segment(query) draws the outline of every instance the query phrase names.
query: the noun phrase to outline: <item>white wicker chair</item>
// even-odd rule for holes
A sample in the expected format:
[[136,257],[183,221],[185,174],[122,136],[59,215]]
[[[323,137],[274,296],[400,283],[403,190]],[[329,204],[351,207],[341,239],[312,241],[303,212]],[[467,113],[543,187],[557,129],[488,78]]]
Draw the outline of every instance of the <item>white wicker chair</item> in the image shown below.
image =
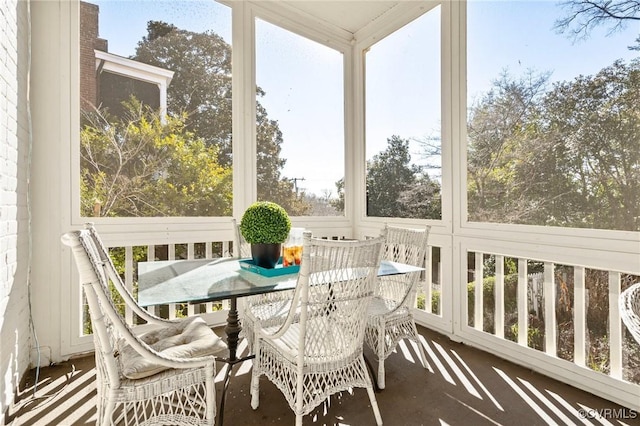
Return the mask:
[[363,241],[334,241],[311,238],[311,233],[306,232],[304,236],[303,255],[298,281],[290,308],[283,325],[263,328],[261,321],[256,323],[254,348],[256,356],[253,363],[251,386],[251,405],[256,410],[259,405],[259,377],[265,374],[282,392],[296,416],[296,424],[301,426],[303,416],[309,413],[332,394],[356,387],[363,387],[367,389],[377,424],[381,425],[382,421],[373,388],[363,356],[363,342],[367,308],[372,296],[379,263],[379,257],[384,237]]
[[62,236],[62,242],[71,248],[90,310],[95,346],[98,404],[98,425],[132,424],[139,425],[164,424],[187,425],[213,425],[215,420],[216,402],[214,382],[215,370],[215,354],[226,346],[199,316],[177,321],[167,321],[151,316],[147,317],[149,322],[161,326],[140,336],[136,335],[118,312],[112,300],[109,285],[109,268],[99,254],[102,248],[97,247],[89,229],[67,233]]
[[621,293],[619,300],[619,307],[621,318],[635,340],[640,344],[640,283],[636,283]]
[[[162,327],[166,326],[175,327],[176,323],[184,322],[187,324],[195,320],[193,317],[185,318],[181,318],[169,321],[154,315],[139,305],[120,277],[107,249],[92,222],[87,222],[84,227],[88,230],[100,262],[100,266],[103,270],[108,283],[109,281],[116,290],[124,302],[137,316],[148,324],[156,325]],[[222,339],[217,336],[214,331],[214,335],[217,337],[216,344],[216,352],[214,355],[226,354],[228,348]]]
[[[377,278],[376,292],[369,307],[367,325],[365,335],[365,341],[375,354],[378,362],[377,384],[380,389],[385,389],[385,373],[384,364],[386,359],[395,349],[398,342],[404,338],[408,338],[416,342],[419,350],[423,367],[427,369],[427,362],[423,348],[420,342],[412,313],[420,272],[414,272],[408,274],[384,276]],[[386,242],[382,251],[381,259],[424,267],[425,255],[430,227],[420,230],[387,226]]]
[[[242,334],[247,341],[249,349],[252,352],[254,337],[254,323],[258,321],[270,321],[270,325],[274,325],[282,323],[288,311],[293,295],[293,290],[284,290],[286,291],[273,292],[259,295],[249,296],[242,299],[240,310],[241,314]],[[240,230],[239,224],[233,218],[234,236],[234,256],[244,258],[251,257],[251,249],[250,245],[243,237]]]
[[[193,321],[190,318],[173,320],[170,322],[154,315],[139,305],[120,277],[107,249],[92,222],[86,222],[85,227],[88,231],[100,262],[100,266],[103,270],[106,278],[113,286],[123,300],[126,306],[130,308],[138,317],[147,323],[163,326],[170,323],[171,324],[182,321]],[[220,339],[220,352],[226,351],[226,344]]]

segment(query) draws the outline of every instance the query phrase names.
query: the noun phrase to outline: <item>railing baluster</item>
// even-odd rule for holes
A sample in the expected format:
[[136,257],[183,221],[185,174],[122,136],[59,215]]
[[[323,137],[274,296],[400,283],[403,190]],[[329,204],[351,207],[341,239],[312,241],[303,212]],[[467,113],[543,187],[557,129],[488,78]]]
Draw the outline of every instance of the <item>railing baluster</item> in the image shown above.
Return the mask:
[[578,365],[585,366],[586,356],[586,302],[585,279],[585,267],[574,267],[574,300],[573,304],[574,308],[574,362]]
[[442,252],[440,248],[438,248],[439,252],[439,257],[440,261],[438,263],[438,282],[440,293],[438,311],[441,316],[443,315],[443,308],[447,305],[443,302],[443,298],[445,294],[443,290],[443,269],[442,256]]
[[557,353],[556,342],[557,331],[556,310],[556,288],[554,276],[554,264],[550,262],[544,262],[544,272],[543,297],[545,309],[545,352],[550,355],[556,357]]
[[[205,243],[205,258],[207,259],[211,259],[212,257],[212,245],[213,243],[209,241]],[[205,305],[205,312],[209,313],[214,311],[213,310],[213,303],[208,301]]]
[[504,257],[500,255],[496,255],[495,258],[495,316],[494,320],[495,322],[495,333],[497,337],[504,338],[504,305]]
[[474,328],[481,331],[483,330],[483,253],[479,252],[475,252],[475,272],[474,305]]
[[[147,248],[147,261],[155,261],[155,245],[148,245]],[[156,310],[156,306],[155,305],[153,306],[149,306],[145,309],[149,312],[154,315],[158,315]]]
[[[432,291],[433,283],[433,279],[432,262],[433,256],[432,252],[433,248],[432,246],[427,246],[425,253],[426,260],[425,261],[426,268],[425,269],[425,281],[424,285],[425,303],[425,311],[428,313],[432,313],[432,305],[433,289]],[[442,294],[439,296],[442,297]]]
[[617,379],[622,379],[622,327],[618,303],[621,291],[621,274],[617,272],[609,272],[609,311],[610,355],[610,375]]
[[[194,243],[188,243],[187,246],[187,259],[191,259],[190,260],[195,258],[195,248]],[[189,316],[193,316],[196,314],[195,309],[195,305],[191,303],[188,303],[187,308],[187,315]]]
[[[133,293],[133,251],[131,246],[125,246],[125,269],[124,273],[125,277],[125,286],[129,291],[129,292]],[[128,325],[133,325],[133,313],[131,309],[127,306],[125,309],[125,319]]]
[[[171,303],[173,304],[169,304],[169,319],[176,319],[176,312],[177,308],[175,303]],[[175,260],[175,244],[169,244],[168,247],[168,260]]]
[[528,271],[526,259],[518,258],[518,283],[517,294],[518,316],[518,343],[523,346],[528,346],[528,302],[527,288],[528,280],[527,271]]

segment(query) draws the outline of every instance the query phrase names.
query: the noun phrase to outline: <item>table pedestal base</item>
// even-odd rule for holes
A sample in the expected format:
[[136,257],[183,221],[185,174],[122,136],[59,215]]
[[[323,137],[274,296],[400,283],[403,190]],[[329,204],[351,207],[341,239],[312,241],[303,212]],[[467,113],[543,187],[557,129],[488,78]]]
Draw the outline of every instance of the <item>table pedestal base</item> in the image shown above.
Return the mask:
[[238,321],[237,298],[234,297],[230,299],[230,306],[227,320],[227,324],[224,329],[227,339],[229,354],[229,358],[219,358],[219,361],[228,364],[224,379],[218,418],[218,425],[223,426],[224,408],[226,397],[226,392],[229,384],[231,372],[236,364],[255,358],[255,355],[249,355],[241,358],[237,358],[237,350],[239,339],[239,335],[242,329],[240,322]]

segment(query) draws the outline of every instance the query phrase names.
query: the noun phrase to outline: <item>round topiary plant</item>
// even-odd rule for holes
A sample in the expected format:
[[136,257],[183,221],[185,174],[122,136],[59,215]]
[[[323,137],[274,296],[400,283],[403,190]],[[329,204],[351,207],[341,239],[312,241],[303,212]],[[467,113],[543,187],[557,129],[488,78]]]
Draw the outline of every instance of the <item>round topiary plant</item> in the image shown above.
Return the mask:
[[253,244],[265,244],[282,243],[287,240],[291,226],[291,221],[286,211],[279,205],[273,202],[264,201],[260,201],[254,203],[247,208],[242,217],[240,224],[240,229],[243,236],[248,243]]

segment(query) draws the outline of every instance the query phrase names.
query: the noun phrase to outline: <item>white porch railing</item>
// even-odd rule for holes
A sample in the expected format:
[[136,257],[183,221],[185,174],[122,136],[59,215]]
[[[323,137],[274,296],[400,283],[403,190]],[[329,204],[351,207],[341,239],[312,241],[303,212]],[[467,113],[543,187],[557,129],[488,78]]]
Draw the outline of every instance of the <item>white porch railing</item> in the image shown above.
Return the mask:
[[[504,358],[550,375],[569,384],[588,390],[633,409],[640,409],[640,401],[635,402],[634,395],[640,395],[640,346],[629,337],[621,321],[617,303],[620,292],[640,278],[625,271],[606,270],[526,257],[509,256],[507,252],[479,251],[467,248],[460,252],[460,262],[453,262],[459,270],[460,292],[452,291],[454,284],[450,275],[451,255],[448,247],[429,246],[425,261],[430,266],[425,272],[416,305],[421,323],[452,335],[454,339],[485,348]],[[231,255],[233,245],[229,240],[212,242],[116,247],[111,249],[112,255],[123,268],[126,286],[136,295],[137,288],[137,261],[208,258]],[[188,315],[203,315],[221,324],[226,316],[225,305],[220,302],[197,305],[175,304],[150,308],[154,314],[169,318]],[[124,312],[131,325],[136,321],[131,312]],[[446,324],[452,324],[449,331]]]
[[[566,366],[568,371],[591,370],[594,374],[584,374],[601,385],[602,395],[638,409],[640,405],[640,346],[629,334],[621,321],[618,300],[621,291],[640,280],[640,276],[613,270],[592,269],[584,266],[561,264],[533,259],[467,250],[467,276],[466,297],[461,297],[460,323],[464,334],[471,329],[483,333],[484,337],[475,335],[486,342],[496,339],[505,343],[496,343],[496,347],[504,346],[509,352],[526,354],[537,361],[546,358],[561,369],[564,362],[572,364]],[[584,378],[578,376],[570,380],[571,384],[579,383]],[[546,368],[535,362],[533,368],[544,372]],[[513,342],[517,347],[509,347],[507,342]]]

